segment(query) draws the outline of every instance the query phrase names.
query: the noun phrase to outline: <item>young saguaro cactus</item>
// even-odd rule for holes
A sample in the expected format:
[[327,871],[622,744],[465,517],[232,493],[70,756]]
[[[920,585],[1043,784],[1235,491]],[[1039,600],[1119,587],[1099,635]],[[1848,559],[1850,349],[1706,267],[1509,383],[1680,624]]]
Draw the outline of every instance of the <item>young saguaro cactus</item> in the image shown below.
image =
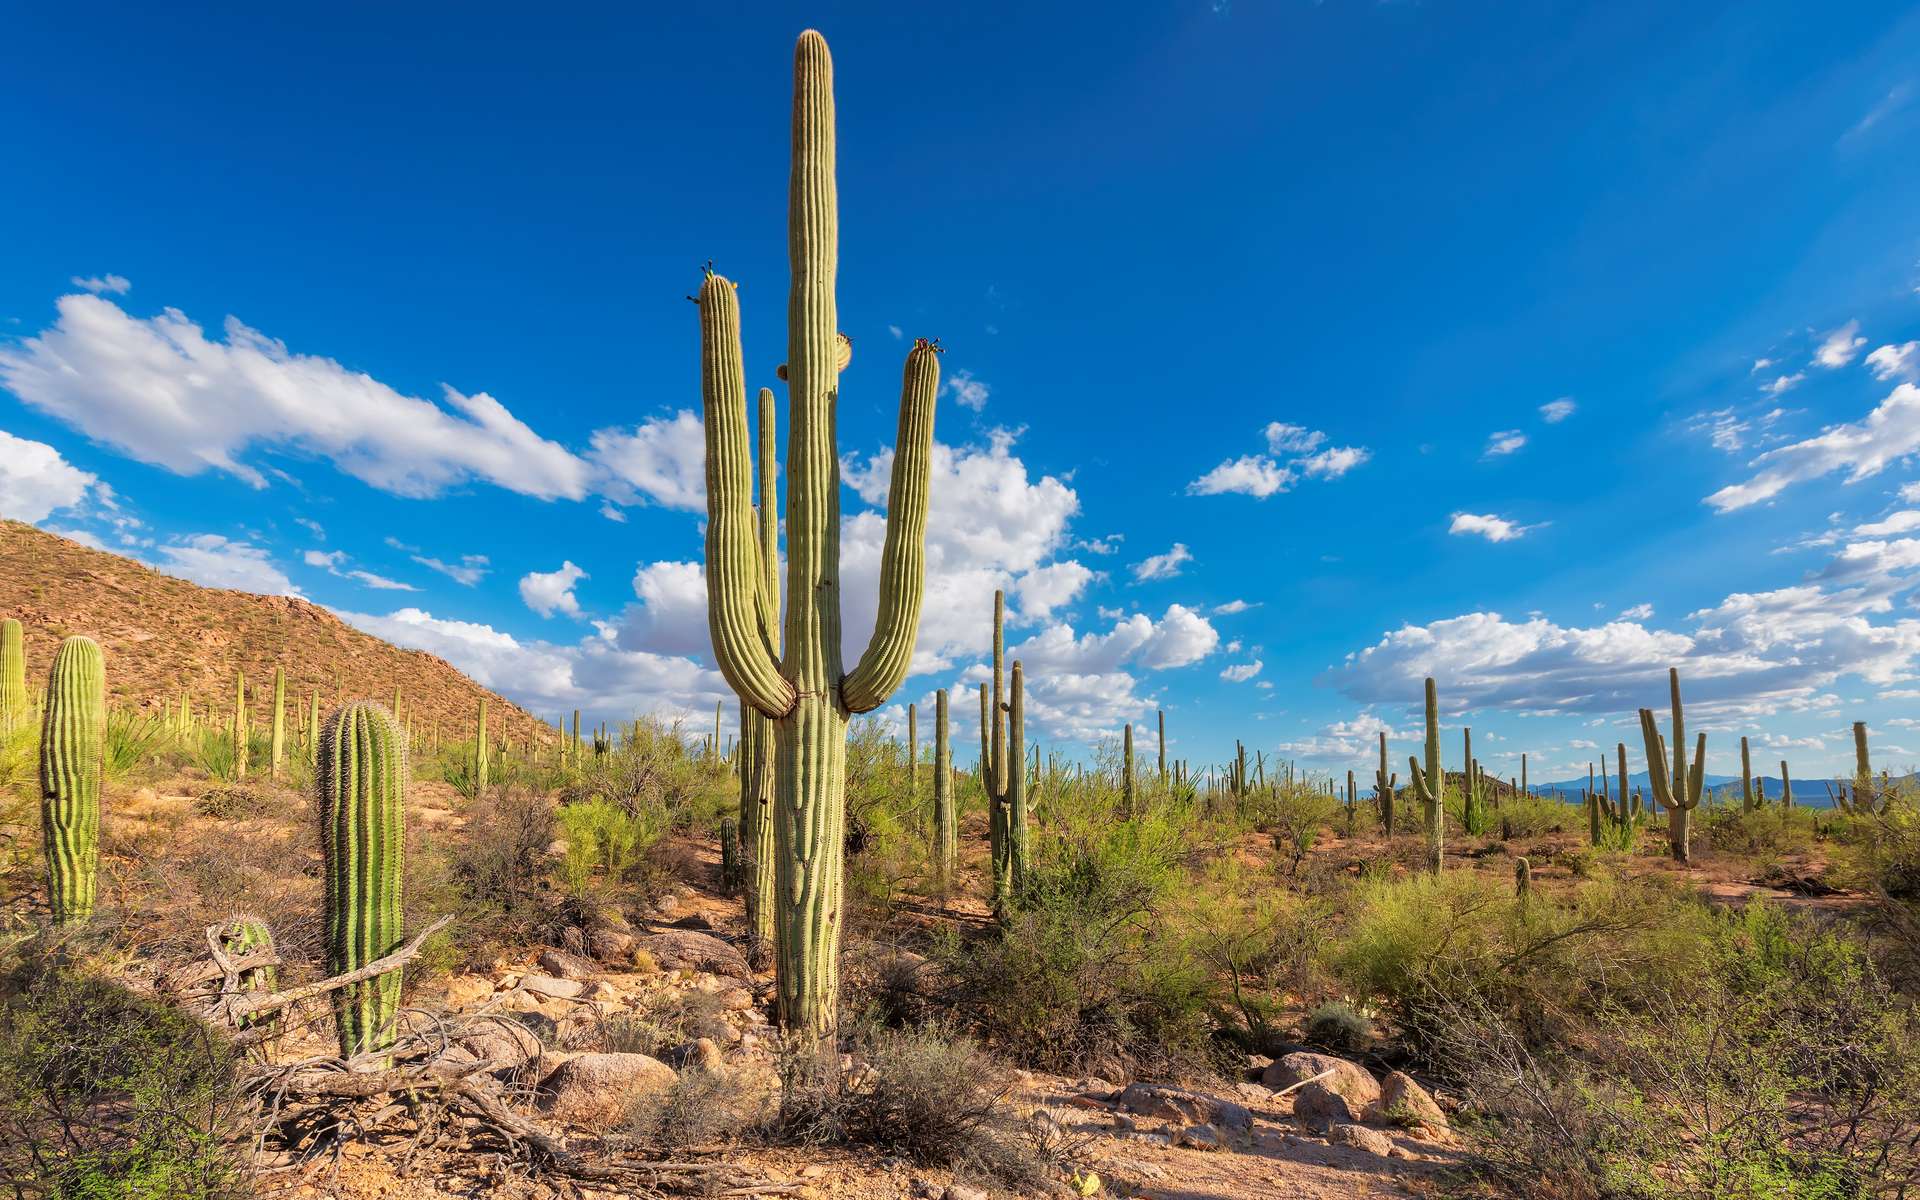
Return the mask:
[[17,619],[8,618],[0,621],[0,735],[11,733],[26,717],[29,703],[25,680],[25,660],[23,627]]
[[957,823],[952,787],[951,754],[949,735],[949,708],[948,691],[941,689],[936,692],[934,760],[933,765],[932,830],[935,865],[938,878],[944,887],[951,879],[957,850]]
[[235,702],[232,725],[234,772],[237,779],[245,779],[248,768],[249,744],[248,715],[246,708],[246,683],[244,671],[236,671]]
[[489,785],[490,755],[488,721],[488,699],[483,695],[478,701],[476,720],[475,749],[475,768],[476,786],[479,793],[484,793]]
[[1759,805],[1754,788],[1749,745],[1749,739],[1745,736],[1741,737],[1742,797],[1742,810],[1751,810]]
[[796,42],[788,222],[791,277],[788,311],[787,577],[784,651],[771,647],[756,616],[763,550],[757,545],[737,294],[733,282],[709,272],[699,291],[708,513],[706,545],[710,626],[717,665],[736,692],[775,723],[776,973],[779,1017],[789,1031],[806,1040],[827,1038],[836,1028],[843,885],[845,739],[848,716],[876,709],[904,678],[911,659],[923,596],[928,487],[938,370],[936,345],[918,340],[907,357],[881,561],[878,615],[869,646],[851,672],[842,672],[840,610],[840,475],[834,431],[840,368],[835,288],[838,238],[832,62],[824,37],[809,29]]
[[[316,774],[324,877],[324,936],[328,974],[344,974],[393,952],[401,944],[406,792],[410,772],[404,739],[392,715],[374,701],[358,701],[333,712],[322,729]],[[334,992],[334,1007],[343,1058],[389,1045],[400,993],[401,972],[393,971]]]
[[286,692],[284,668],[276,667],[274,672],[273,709],[271,726],[270,776],[276,781],[281,777],[286,746]]
[[1409,757],[1411,785],[1423,806],[1427,839],[1427,868],[1436,874],[1441,871],[1443,863],[1445,777],[1441,757],[1437,691],[1434,679],[1429,677],[1425,679],[1426,761],[1424,767],[1418,757]]
[[1378,736],[1379,742],[1379,764],[1376,776],[1376,787],[1377,803],[1385,837],[1392,837],[1394,833],[1394,776],[1389,774],[1387,738],[1385,731],[1381,731]]
[[989,804],[993,903],[995,911],[1003,914],[1026,876],[1028,842],[1026,799],[1022,668],[1014,662],[1009,692],[1005,687],[1004,592],[995,590],[992,647],[992,687],[981,684],[983,783]]
[[94,909],[98,850],[99,810],[106,708],[103,652],[96,642],[81,635],[63,640],[51,666],[43,718],[39,768],[42,819],[50,906],[54,922],[61,924],[85,922]]
[[[771,949],[775,939],[775,841],[773,831],[775,797],[776,741],[772,721],[743,698],[741,702],[741,806],[740,823],[743,851],[751,860],[743,898],[750,943],[757,955]],[[780,653],[782,633],[778,556],[777,453],[775,398],[771,389],[760,388],[757,398],[758,428],[756,532],[758,536],[755,617],[761,634],[772,653]]]
[[1666,747],[1650,708],[1639,711],[1654,801],[1668,810],[1670,846],[1674,860],[1690,865],[1690,817],[1702,798],[1704,774],[1705,734],[1699,733],[1696,753],[1690,769],[1686,757],[1684,716],[1677,668],[1670,668],[1670,684],[1673,758],[1670,771],[1664,753]]

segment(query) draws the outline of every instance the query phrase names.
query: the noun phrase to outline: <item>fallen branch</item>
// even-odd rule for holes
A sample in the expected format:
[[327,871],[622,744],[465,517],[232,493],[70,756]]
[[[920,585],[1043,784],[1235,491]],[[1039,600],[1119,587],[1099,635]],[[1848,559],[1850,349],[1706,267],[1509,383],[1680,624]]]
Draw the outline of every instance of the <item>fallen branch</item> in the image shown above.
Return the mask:
[[[238,1025],[242,1019],[261,1012],[284,1009],[305,1000],[361,982],[398,969],[416,956],[427,939],[451,922],[452,916],[446,915],[433,922],[402,947],[385,956],[352,971],[285,990],[263,995],[234,991],[224,995],[218,1007],[231,1024]],[[225,956],[214,946],[216,962],[222,962]],[[228,963],[224,968],[229,971],[238,963]],[[215,927],[208,932],[212,935],[219,927]]]

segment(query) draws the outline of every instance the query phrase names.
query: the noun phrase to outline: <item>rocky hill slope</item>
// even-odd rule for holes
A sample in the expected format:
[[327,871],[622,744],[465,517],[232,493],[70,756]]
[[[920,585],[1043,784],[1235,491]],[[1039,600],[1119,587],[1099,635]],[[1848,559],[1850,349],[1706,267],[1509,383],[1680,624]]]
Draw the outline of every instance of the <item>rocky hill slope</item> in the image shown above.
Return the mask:
[[247,673],[253,717],[264,720],[270,708],[273,669],[285,668],[290,704],[317,692],[324,707],[349,699],[372,698],[391,704],[397,688],[416,728],[426,732],[436,721],[447,738],[469,737],[480,698],[490,698],[489,728],[515,742],[550,729],[513,703],[484,689],[441,658],[419,651],[402,649],[350,627],[329,611],[302,599],[208,588],[160,573],[142,563],[91,548],[18,522],[0,520],[0,617],[17,617],[25,628],[29,685],[42,684],[59,640],[74,633],[92,636],[106,650],[110,703],[155,712],[186,692],[197,713],[230,714],[236,670]]

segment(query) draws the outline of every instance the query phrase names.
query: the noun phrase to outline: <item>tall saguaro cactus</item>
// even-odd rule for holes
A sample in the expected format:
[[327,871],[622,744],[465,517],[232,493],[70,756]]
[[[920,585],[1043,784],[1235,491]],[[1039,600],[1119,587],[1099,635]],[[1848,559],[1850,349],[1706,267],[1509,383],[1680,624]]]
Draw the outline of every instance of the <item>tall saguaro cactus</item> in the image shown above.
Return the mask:
[[1668,810],[1670,846],[1674,860],[1690,865],[1690,828],[1692,811],[1698,806],[1703,790],[1705,743],[1705,732],[1699,734],[1696,753],[1691,768],[1687,763],[1683,707],[1677,668],[1670,668],[1670,684],[1673,762],[1669,771],[1664,752],[1666,748],[1651,710],[1642,708],[1639,713],[1654,800]]
[[25,718],[29,704],[25,680],[25,660],[23,627],[17,619],[8,618],[0,621],[0,735],[11,733]]
[[842,673],[840,613],[840,477],[834,430],[840,366],[835,290],[838,236],[832,62],[824,37],[809,29],[796,42],[789,198],[790,283],[786,377],[789,393],[787,572],[784,651],[774,650],[757,619],[762,551],[756,535],[737,293],[731,281],[709,272],[699,291],[708,497],[707,558],[710,626],[717,665],[736,692],[775,723],[776,975],[781,1024],[803,1039],[825,1038],[836,1026],[843,882],[845,734],[848,717],[877,708],[905,677],[915,641],[923,592],[929,468],[938,377],[937,346],[919,340],[907,356],[882,558],[877,621],[868,648],[851,671]]
[[246,683],[244,671],[237,671],[232,731],[234,750],[234,770],[236,778],[244,779],[247,773],[249,752],[249,735],[246,705]]
[[[374,702],[360,700],[331,714],[320,737],[316,775],[324,876],[324,936],[328,974],[351,972],[395,950],[401,942],[406,790],[409,774],[404,738],[390,713]],[[391,1042],[400,989],[399,970],[335,991],[334,1005],[342,1057],[379,1049]]]
[[82,635],[63,640],[52,663],[43,718],[39,766],[42,817],[50,908],[56,924],[84,922],[91,916],[95,901],[102,760],[106,713],[104,658],[98,643]]
[[1165,718],[1164,709],[1157,710],[1158,742],[1158,778],[1163,787],[1167,781],[1166,737]]
[[1411,784],[1423,807],[1427,840],[1427,866],[1434,874],[1441,871],[1443,864],[1445,778],[1441,756],[1437,690],[1434,678],[1425,679],[1425,710],[1426,732],[1424,769],[1419,757],[1409,756]]
[[1743,810],[1753,810],[1758,804],[1754,788],[1748,736],[1741,736],[1742,799]]
[[488,720],[488,699],[483,695],[478,702],[476,720],[475,747],[475,766],[476,786],[479,793],[484,793],[489,785],[490,762],[490,754]]
[[[775,935],[775,841],[773,831],[775,795],[776,744],[772,721],[742,698],[741,828],[743,848],[750,861],[744,899],[750,941],[756,953],[773,946]],[[775,398],[770,388],[760,388],[757,398],[758,430],[758,504],[755,511],[757,543],[755,614],[760,632],[772,654],[780,653],[782,632],[778,554],[777,457]]]

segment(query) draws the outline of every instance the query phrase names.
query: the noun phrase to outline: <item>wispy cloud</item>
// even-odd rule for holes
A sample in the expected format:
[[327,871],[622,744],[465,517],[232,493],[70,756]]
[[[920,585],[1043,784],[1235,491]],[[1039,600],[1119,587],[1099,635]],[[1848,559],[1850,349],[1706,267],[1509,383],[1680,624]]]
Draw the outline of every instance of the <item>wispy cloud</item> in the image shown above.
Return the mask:
[[1497,515],[1456,512],[1452,516],[1448,532],[1453,535],[1466,536],[1479,536],[1496,543],[1519,539],[1527,533],[1540,528],[1540,524],[1522,525]]
[[1816,349],[1813,361],[1822,368],[1835,369],[1848,365],[1856,358],[1867,339],[1859,334],[1859,321],[1855,319],[1830,332]]
[[414,555],[412,561],[446,576],[464,586],[475,586],[490,572],[489,558],[484,555],[463,555],[458,564],[450,564],[434,557]]
[[1326,447],[1327,434],[1292,423],[1271,422],[1262,431],[1267,447],[1266,453],[1245,455],[1224,461],[1188,485],[1187,492],[1192,495],[1246,494],[1261,499],[1290,490],[1302,477],[1336,480],[1372,459],[1369,448],[1357,446]]
[[990,388],[986,383],[975,378],[969,370],[963,368],[954,372],[946,381],[945,388],[958,404],[977,413],[983,410],[990,396]]
[[1831,426],[1817,436],[1767,451],[1754,459],[1751,465],[1761,468],[1750,480],[1726,486],[1705,498],[1717,512],[1729,512],[1771,499],[1790,485],[1846,470],[1849,484],[1874,476],[1895,462],[1920,449],[1920,385],[1902,382],[1861,421]]
[[1250,662],[1239,664],[1230,664],[1220,672],[1220,678],[1229,682],[1245,682],[1251,680],[1261,672],[1263,665],[1262,660],[1256,659]]
[[1147,581],[1173,578],[1181,574],[1182,567],[1193,559],[1193,555],[1184,543],[1175,543],[1168,552],[1150,556],[1133,565],[1132,572],[1136,581]]
[[1517,452],[1525,446],[1528,440],[1525,434],[1519,430],[1507,430],[1496,432],[1490,435],[1488,444],[1483,453],[1482,458],[1493,458],[1507,456]]
[[113,294],[125,294],[131,290],[131,282],[126,278],[113,273],[100,276],[83,277],[74,275],[71,280],[72,284],[94,294],[108,293]]
[[1549,424],[1557,424],[1572,416],[1576,410],[1576,402],[1570,397],[1561,397],[1539,406],[1539,411],[1544,421]]

